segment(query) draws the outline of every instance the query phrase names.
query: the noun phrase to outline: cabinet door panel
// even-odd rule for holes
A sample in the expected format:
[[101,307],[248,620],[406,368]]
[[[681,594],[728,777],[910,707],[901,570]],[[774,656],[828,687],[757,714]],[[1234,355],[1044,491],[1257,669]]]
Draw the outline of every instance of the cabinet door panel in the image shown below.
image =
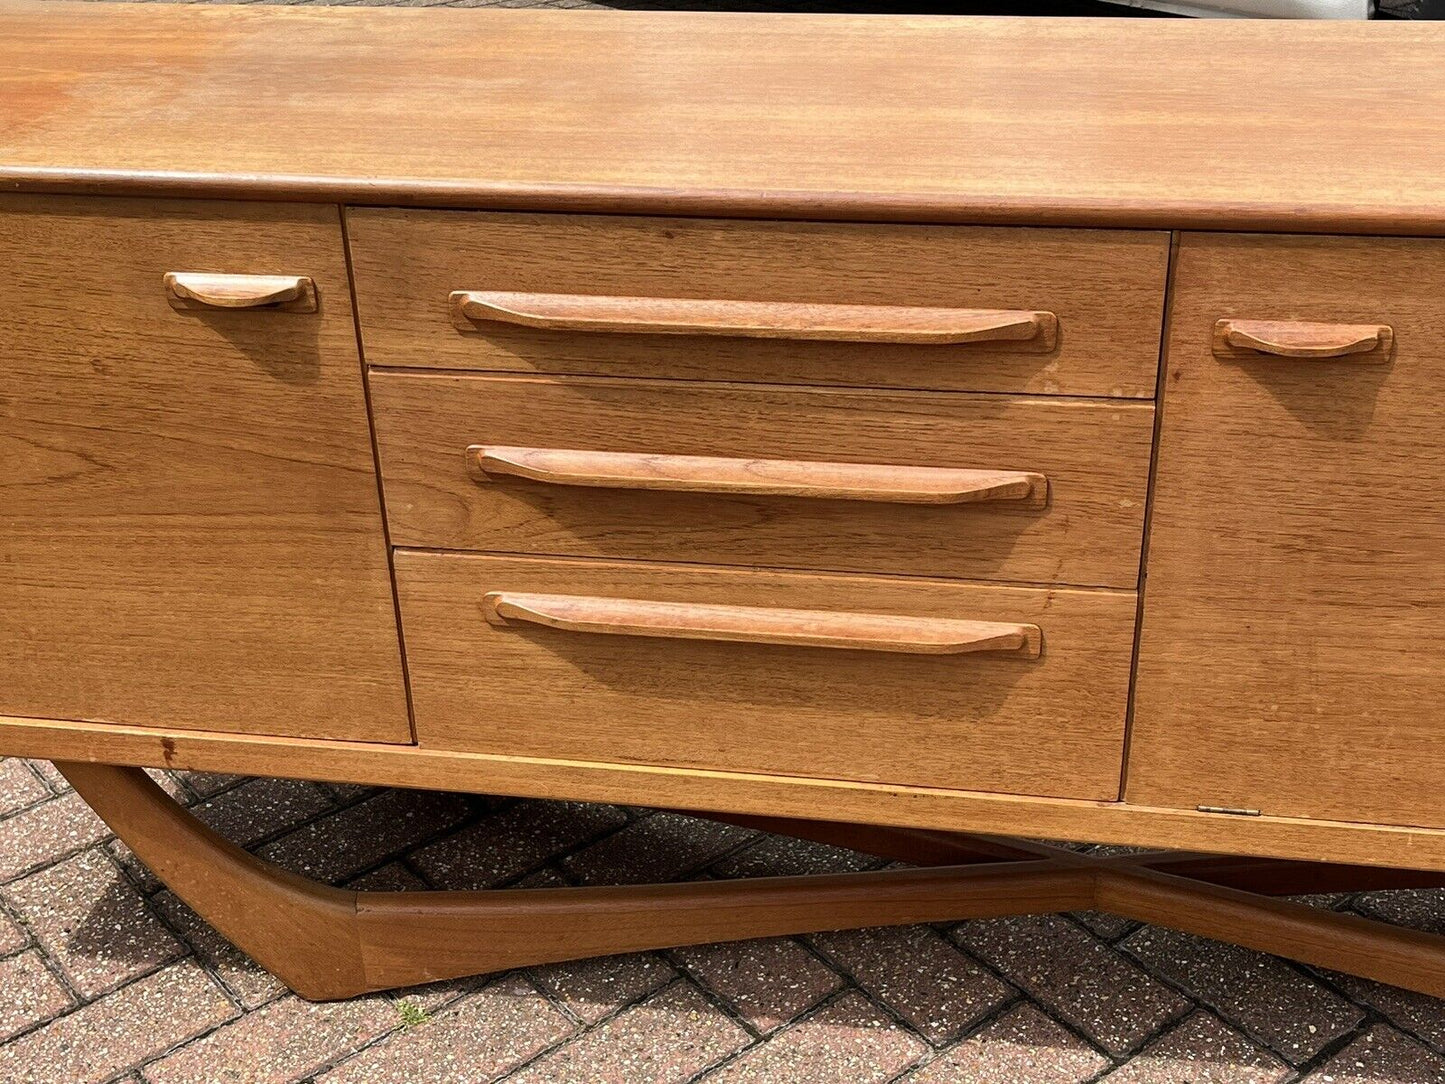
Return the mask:
[[[0,636],[0,713],[174,728],[385,741],[410,740],[394,614],[337,209],[333,208],[11,196],[0,200]],[[284,285],[258,280],[190,279],[212,301],[262,303],[258,308],[217,308],[167,295],[167,272],[310,277],[320,305],[266,298]]]
[[[1445,696],[1445,445],[1440,393],[1445,373],[1445,241],[1226,235],[1187,235],[1181,243],[1174,289],[1127,796],[1143,805],[1244,807],[1278,815],[1440,826],[1445,823],[1445,739],[1436,707]],[[1245,332],[1228,342],[1222,319]]]

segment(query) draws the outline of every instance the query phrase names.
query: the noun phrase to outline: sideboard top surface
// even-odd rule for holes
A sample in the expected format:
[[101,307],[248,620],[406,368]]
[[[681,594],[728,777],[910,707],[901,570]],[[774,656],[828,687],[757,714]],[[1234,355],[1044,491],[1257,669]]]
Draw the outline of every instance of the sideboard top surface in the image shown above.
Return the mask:
[[0,20],[0,190],[181,195],[519,209],[828,218],[1445,234],[1445,24],[1331,23],[194,6],[3,0]]

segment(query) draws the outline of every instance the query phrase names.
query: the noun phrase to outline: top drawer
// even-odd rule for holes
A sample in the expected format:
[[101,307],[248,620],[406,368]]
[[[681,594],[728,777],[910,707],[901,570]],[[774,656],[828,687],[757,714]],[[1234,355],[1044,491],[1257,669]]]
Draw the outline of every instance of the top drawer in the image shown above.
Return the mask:
[[[501,371],[1148,398],[1154,395],[1169,235],[1157,232],[836,224],[358,209],[348,219],[363,340],[371,364]],[[464,292],[513,294],[500,300],[511,313],[469,318],[449,298]]]

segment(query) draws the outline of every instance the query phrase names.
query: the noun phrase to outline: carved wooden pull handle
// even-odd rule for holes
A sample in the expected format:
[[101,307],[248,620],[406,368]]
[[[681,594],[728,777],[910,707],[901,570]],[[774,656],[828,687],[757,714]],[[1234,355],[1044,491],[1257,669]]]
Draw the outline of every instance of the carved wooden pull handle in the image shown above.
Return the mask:
[[494,322],[547,330],[662,335],[679,335],[914,344],[949,344],[994,341],[1033,341],[1041,349],[1052,349],[1057,335],[1057,317],[1049,311],[994,310],[710,300],[457,290],[449,296],[454,323],[463,330],[474,330],[477,322]]
[[310,277],[294,276],[168,272],[163,279],[169,301],[176,309],[254,309],[265,308],[293,312],[314,312],[317,308],[317,294],[314,282]]
[[559,485],[642,490],[795,497],[911,504],[952,504],[1000,500],[1023,500],[1042,505],[1048,493],[1045,476],[1031,472],[649,454],[474,445],[467,448],[467,460],[473,476],[481,480],[500,475]]
[[1000,651],[1034,659],[1040,655],[1042,635],[1037,625],[869,614],[671,602],[504,591],[487,593],[482,600],[486,621],[500,627],[519,621],[567,631],[645,637],[785,645],[935,655]]
[[1393,339],[1393,329],[1386,325],[1357,325],[1288,321],[1260,321],[1221,319],[1215,324],[1214,341],[1216,352],[1229,353],[1244,351],[1294,358],[1334,358],[1367,353],[1374,355],[1370,360],[1383,360],[1388,356]]

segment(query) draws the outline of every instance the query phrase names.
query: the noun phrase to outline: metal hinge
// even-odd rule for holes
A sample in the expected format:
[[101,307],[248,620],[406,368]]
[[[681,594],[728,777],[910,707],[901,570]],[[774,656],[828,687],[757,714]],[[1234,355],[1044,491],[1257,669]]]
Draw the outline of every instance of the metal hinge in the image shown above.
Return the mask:
[[1263,815],[1259,809],[1225,807],[1201,805],[1196,807],[1198,812],[1204,813],[1256,817]]

